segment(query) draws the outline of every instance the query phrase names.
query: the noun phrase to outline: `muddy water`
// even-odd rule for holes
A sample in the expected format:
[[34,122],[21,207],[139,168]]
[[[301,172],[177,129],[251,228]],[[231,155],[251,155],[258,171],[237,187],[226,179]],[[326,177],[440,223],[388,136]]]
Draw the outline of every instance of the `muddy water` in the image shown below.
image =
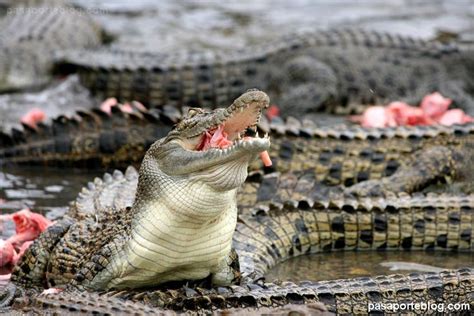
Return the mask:
[[[474,262],[474,254],[468,253],[432,252],[415,251],[411,252],[406,251],[394,252],[378,252],[374,251],[358,252],[349,251],[345,252],[339,252],[319,254],[297,257],[289,260],[275,267],[266,275],[266,279],[270,281],[278,279],[283,281],[322,280],[358,277],[385,274],[404,273],[422,271],[437,271],[431,267],[451,269],[466,267],[472,267]],[[391,270],[390,267],[384,267],[390,263],[396,262],[413,263],[417,265],[394,266],[402,269]]]
[[[10,167],[0,171],[0,214],[6,214],[14,212],[27,207],[36,212],[45,214],[47,218],[54,220],[62,216],[66,210],[69,202],[76,198],[77,194],[84,185],[91,181],[97,176],[102,176],[103,172],[99,171],[79,170],[66,170],[58,168],[30,167]],[[0,239],[11,236],[14,232],[14,228],[11,222],[8,221],[2,224],[0,221]]]
[[[282,34],[304,29],[339,27],[359,27],[431,39],[441,30],[472,37],[474,26],[474,0],[353,0],[298,0],[294,1],[274,0],[225,2],[221,1],[201,1],[195,0],[183,1],[165,0],[161,1],[143,0],[136,1],[118,0],[99,1],[91,0],[76,0],[75,3],[83,7],[99,22],[114,39],[113,46],[128,50],[156,51],[172,53],[184,50],[230,50],[259,42],[273,39]],[[61,215],[70,200],[75,198],[80,188],[95,177],[102,174],[103,170],[87,171],[35,168],[2,168],[0,172],[0,214],[10,213],[26,206],[46,214],[53,219]],[[292,279],[328,279],[389,272],[378,265],[383,261],[410,261],[434,265],[442,263],[444,267],[473,266],[473,255],[456,254],[372,253],[354,253],[350,252],[302,257],[289,261],[276,268],[269,274],[269,278]],[[71,112],[73,104],[82,108],[95,106],[88,93],[73,84],[55,84],[46,92],[26,95],[0,96],[0,131],[18,125],[19,117],[31,107],[45,107],[50,118],[60,113]],[[0,231],[0,237],[11,235],[12,227],[7,224]]]

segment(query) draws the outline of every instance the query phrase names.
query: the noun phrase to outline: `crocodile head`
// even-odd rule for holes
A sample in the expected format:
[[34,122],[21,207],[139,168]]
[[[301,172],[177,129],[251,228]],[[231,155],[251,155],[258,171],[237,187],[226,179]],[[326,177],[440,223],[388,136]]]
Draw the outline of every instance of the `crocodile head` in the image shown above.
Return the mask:
[[254,132],[262,112],[269,104],[269,97],[263,92],[252,89],[237,98],[228,108],[221,108],[210,111],[197,108],[190,109],[187,116],[177,124],[168,136],[152,145],[144,160],[144,165],[151,164],[158,168],[169,177],[186,177],[202,181],[217,190],[230,190],[238,187],[246,180],[248,164],[259,154],[266,151],[271,146],[268,136],[261,137]]

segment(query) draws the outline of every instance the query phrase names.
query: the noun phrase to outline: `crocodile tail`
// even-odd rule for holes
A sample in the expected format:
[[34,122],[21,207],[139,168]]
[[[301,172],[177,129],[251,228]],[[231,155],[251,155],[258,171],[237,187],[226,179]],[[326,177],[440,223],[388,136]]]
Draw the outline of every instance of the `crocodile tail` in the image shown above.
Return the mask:
[[[361,250],[365,249],[392,250],[416,249],[421,250],[432,249],[452,251],[474,251],[474,243],[472,239],[474,235],[474,196],[422,195],[407,200],[403,194],[399,196],[388,196],[383,200],[372,198],[359,199],[343,197],[315,202],[307,200],[295,200],[282,203],[270,203],[270,208],[254,209],[254,215],[240,215],[233,241],[240,258],[244,258],[240,263],[243,276],[263,276],[271,268],[281,262],[295,256],[334,250]],[[463,225],[458,221],[443,225],[436,225],[445,221],[449,218],[463,218]]]
[[171,110],[138,111],[133,113],[125,113],[113,107],[110,115],[98,109],[90,111],[79,111],[71,118],[64,116],[60,116],[52,120],[51,124],[40,124],[34,129],[24,125],[22,130],[14,129],[8,134],[0,133],[0,165],[13,164],[35,164],[49,166],[64,166],[70,165],[76,167],[85,166],[89,167],[106,166],[125,166],[132,162],[140,162],[147,148],[156,140],[166,135],[176,121],[178,115]]
[[167,64],[165,55],[126,51],[114,49],[105,49],[91,50],[86,49],[82,50],[72,50],[64,51],[56,57],[53,73],[61,75],[65,75],[73,73],[77,73],[80,79],[81,83],[100,99],[104,99],[110,97],[114,97],[123,102],[127,102],[131,100],[138,100],[143,103],[149,105],[157,105],[162,106],[168,103],[166,99],[167,93],[164,86],[167,76]]
[[[270,283],[255,283],[208,289],[200,288],[196,290],[184,288],[170,290],[142,291],[113,291],[104,294],[116,298],[130,299],[169,309],[184,311],[197,311],[201,312],[212,309],[242,308],[259,313],[265,314],[268,307],[276,306],[285,307],[289,304],[309,305],[316,304],[324,304],[323,308],[338,315],[348,315],[384,314],[381,310],[381,303],[388,307],[394,304],[398,306],[401,302],[412,303],[428,302],[437,306],[460,303],[464,304],[463,309],[469,311],[473,306],[472,294],[474,290],[474,270],[470,268],[462,268],[455,270],[445,270],[435,273],[412,273],[408,275],[399,274],[313,282],[313,281]],[[228,309],[229,312],[242,310]],[[279,310],[280,314],[285,310]]]

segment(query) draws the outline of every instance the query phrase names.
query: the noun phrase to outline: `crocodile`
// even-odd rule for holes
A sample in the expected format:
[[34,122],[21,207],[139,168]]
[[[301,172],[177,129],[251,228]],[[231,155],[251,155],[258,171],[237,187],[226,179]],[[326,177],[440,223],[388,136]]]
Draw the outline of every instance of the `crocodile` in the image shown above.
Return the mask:
[[[342,185],[348,186],[371,179],[377,179],[391,175],[401,168],[409,165],[415,161],[426,161],[433,163],[432,156],[439,156],[438,152],[445,156],[454,158],[454,164],[469,166],[468,158],[472,156],[472,148],[474,141],[474,124],[447,126],[415,126],[373,129],[368,129],[357,126],[316,127],[308,120],[300,121],[290,117],[285,123],[275,120],[269,123],[263,116],[258,126],[258,133],[269,133],[272,138],[272,145],[269,151],[274,166],[265,170],[285,172],[289,170],[310,173],[326,186]],[[157,139],[165,136],[179,120],[183,113],[175,107],[166,106],[161,109],[125,113],[113,107],[110,115],[98,110],[78,112],[76,116],[71,118],[60,116],[49,125],[39,124],[37,130],[24,125],[23,130],[13,129],[10,134],[0,133],[0,165],[7,166],[11,164],[33,164],[47,166],[126,168],[130,163],[139,164],[149,146]],[[251,164],[251,170],[261,170],[261,164],[257,162]],[[456,151],[462,153],[462,157],[454,155]],[[457,174],[469,174],[468,170]],[[448,163],[447,168],[456,169]]]
[[[285,202],[268,204],[269,208],[244,209],[237,216],[237,190],[245,181],[249,161],[270,146],[269,138],[246,135],[247,127],[255,125],[262,110],[269,104],[268,97],[260,91],[249,91],[236,100],[229,108],[212,111],[193,109],[169,134],[152,145],[145,156],[139,174],[132,168],[124,175],[118,172],[97,180],[83,191],[76,204],[92,203],[92,208],[71,207],[70,213],[43,233],[28,250],[12,276],[12,281],[2,295],[3,306],[23,291],[30,292],[40,291],[44,286],[63,288],[65,297],[76,291],[106,291],[105,298],[109,295],[147,302],[160,307],[186,309],[219,307],[244,307],[255,301],[254,307],[284,304],[293,300],[305,303],[307,299],[322,302],[336,313],[367,312],[367,303],[376,301],[393,302],[416,300],[472,303],[474,275],[470,268],[433,274],[381,277],[322,283],[284,284],[280,286],[270,283],[259,285],[258,281],[269,268],[293,256],[330,250],[401,249],[472,251],[474,196],[425,195],[410,196],[405,193],[389,194],[384,198],[340,196],[314,202],[309,198],[302,198],[297,187]],[[183,289],[148,291],[139,288],[161,285],[165,282],[208,278],[217,289],[208,290]],[[62,303],[52,297],[37,296],[36,302]],[[287,186],[269,188],[278,191],[292,191]],[[131,189],[121,190],[134,181],[137,185]],[[177,237],[184,252],[173,242]],[[242,280],[245,285],[228,287]],[[189,223],[183,231],[179,223]],[[397,285],[397,291],[386,289]],[[189,243],[186,235],[192,236]]]
[[116,97],[123,101],[137,100],[152,107],[165,105],[216,106],[228,103],[246,89],[254,87],[268,92],[273,101],[280,106],[283,115],[302,117],[310,113],[323,110],[341,114],[361,112],[368,104],[383,103],[399,99],[415,104],[426,94],[437,91],[454,100],[454,104],[470,112],[474,111],[474,60],[472,51],[459,48],[452,44],[448,45],[378,32],[349,29],[337,29],[325,31],[321,30],[286,35],[274,41],[229,52],[175,52],[168,54],[149,52],[122,51],[115,48],[105,48],[97,50],[77,50],[65,54],[58,61],[56,70],[60,73],[78,72],[81,82],[100,98]]
[[102,41],[102,32],[98,26],[84,10],[80,10],[60,0],[47,0],[35,1],[21,0],[16,2],[8,8],[6,16],[0,20],[0,92],[8,92],[23,89],[41,88],[51,80],[51,74],[53,66],[53,58],[58,50],[69,49],[81,49],[98,47]]
[[[240,269],[243,278],[254,282],[238,285],[209,288],[184,288],[141,290],[116,290],[97,293],[79,292],[75,289],[69,289],[58,295],[41,295],[34,298],[31,304],[47,308],[69,308],[73,311],[83,308],[91,312],[102,306],[116,306],[120,310],[122,302],[117,299],[140,304],[140,311],[149,306],[162,310],[194,311],[219,309],[277,307],[292,303],[302,304],[323,303],[329,311],[339,314],[350,313],[367,313],[368,303],[406,303],[419,301],[440,302],[466,302],[473,305],[474,269],[462,269],[432,273],[367,277],[343,280],[271,283],[258,281],[270,268],[294,256],[331,251],[398,250],[419,250],[472,251],[474,247],[472,240],[474,230],[473,223],[474,196],[452,196],[445,194],[411,195],[400,193],[387,195],[384,199],[367,197],[362,198],[340,195],[316,201],[292,195],[285,203],[269,203],[249,209],[241,209],[233,239],[233,247],[238,252]],[[134,190],[128,190],[126,183],[136,183],[138,172],[131,166],[124,175],[118,171],[91,182],[74,203],[86,204],[85,200],[96,200],[96,209],[84,210],[87,212],[133,204]],[[82,209],[72,207],[69,216],[77,218],[87,216]],[[23,303],[17,306],[27,310],[32,307]],[[124,195],[128,196],[128,201],[124,201]]]

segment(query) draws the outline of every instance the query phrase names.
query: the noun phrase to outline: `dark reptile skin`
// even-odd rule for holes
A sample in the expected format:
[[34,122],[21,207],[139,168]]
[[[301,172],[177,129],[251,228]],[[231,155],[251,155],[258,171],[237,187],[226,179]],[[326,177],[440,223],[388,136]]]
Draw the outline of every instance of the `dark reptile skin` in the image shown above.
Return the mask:
[[[402,137],[401,142],[418,144],[431,139],[434,143],[425,149],[431,159],[417,158],[398,169],[392,176],[375,182],[365,182],[347,189],[330,191],[326,199],[318,197],[317,180],[312,173],[300,173],[270,174],[254,173],[238,196],[241,206],[241,213],[233,241],[240,258],[240,266],[234,261],[229,265],[241,275],[245,281],[255,281],[274,265],[293,256],[329,250],[410,249],[472,251],[474,199],[472,195],[409,195],[405,193],[389,193],[410,188],[416,189],[428,179],[450,176],[459,160],[459,148],[465,149],[472,136],[469,125],[440,133],[441,128],[434,128],[438,137]],[[26,287],[32,292],[46,286],[81,288],[107,265],[109,258],[121,245],[120,240],[127,241],[133,213],[127,208],[134,200],[138,173],[131,168],[124,174],[118,171],[95,180],[83,190],[66,217],[39,237],[26,253],[19,266],[15,268],[12,278],[13,282],[2,296],[5,304],[11,301],[11,292]],[[441,281],[442,293],[428,291],[432,286],[430,277],[409,276],[414,287],[407,287],[408,278],[402,275],[401,292],[389,297],[389,301],[418,298],[424,300],[439,299],[439,295],[450,302],[454,297],[469,302],[472,285],[472,270],[444,272],[449,276]],[[325,301],[326,293],[319,298],[335,312],[361,311],[358,299],[361,289],[368,292],[362,296],[372,302],[371,294],[383,298],[385,282],[370,281],[366,284],[360,279],[346,281],[355,287],[348,286],[342,302],[332,299]],[[201,292],[205,297],[188,300],[177,292],[154,292],[155,301],[151,298],[146,300],[160,306],[192,309],[204,305],[211,306],[206,297],[213,290]],[[247,295],[254,287],[250,285],[241,289],[237,287],[218,289],[232,294],[222,302],[227,306],[242,307],[253,304],[260,292]],[[363,138],[374,142],[366,133],[356,137],[357,133],[345,130],[337,141],[345,141],[349,138]],[[127,298],[144,299],[149,293],[143,292],[136,296],[133,292],[123,291]],[[273,294],[281,301],[279,292],[270,283],[270,302]],[[447,147],[436,146],[444,138],[449,140]],[[291,292],[294,288],[286,283],[281,291]],[[391,139],[398,139],[402,133],[397,129]],[[389,277],[390,285],[397,284],[397,277]],[[195,290],[188,289],[185,297],[194,296]],[[268,303],[268,292],[264,291],[263,301]],[[334,283],[337,290],[345,281],[339,281]],[[378,197],[358,197],[374,194]],[[305,292],[312,287],[307,283]],[[452,278],[458,281],[453,287]],[[385,139],[380,136],[375,142]],[[173,293],[171,301],[167,295]],[[297,297],[291,294],[289,299]]]
[[265,43],[240,51],[222,53],[194,54],[180,53],[165,55],[161,54],[127,52],[114,50],[86,51],[76,51],[64,57],[63,67],[77,71],[83,83],[101,98],[116,97],[123,101],[137,100],[152,106],[161,106],[166,104],[196,106],[218,106],[229,103],[247,88],[258,88],[268,92],[272,100],[282,108],[283,114],[302,116],[306,113],[321,110],[333,111],[339,113],[360,112],[366,105],[401,99],[417,102],[428,93],[439,91],[444,95],[454,99],[457,106],[474,110],[473,89],[474,58],[470,52],[460,52],[458,48],[384,33],[350,29],[340,29],[287,35],[273,42]]
[[[243,208],[234,237],[234,246],[240,257],[240,270],[245,280],[259,278],[275,265],[294,256],[332,250],[406,250],[411,249],[457,251],[472,251],[474,231],[474,201],[473,196],[430,195],[387,194],[384,199],[367,197],[361,198],[334,193],[325,200],[313,201],[307,198],[298,198],[299,194],[296,189],[283,204],[275,201],[260,204],[257,208]],[[474,277],[470,269],[438,274],[366,278],[340,281],[306,283],[299,288],[286,284],[282,287],[271,285],[209,290],[190,290],[184,294],[175,291],[143,292],[120,291],[119,297],[133,299],[167,308],[188,309],[219,307],[275,306],[290,303],[295,299],[306,302],[321,301],[331,310],[337,312],[355,312],[367,307],[366,300],[371,302],[384,295],[385,285],[399,284],[399,293],[388,297],[387,301],[413,300],[417,298],[423,300],[457,299],[471,293],[464,288],[472,289]],[[130,168],[125,176],[117,171],[101,180],[97,179],[83,191],[76,204],[85,203],[92,198],[96,200],[95,208],[102,216],[82,213],[80,208],[72,207],[70,216],[83,219],[69,231],[67,240],[54,238],[49,232],[54,226],[38,239],[15,272],[13,278],[17,285],[40,286],[31,275],[34,267],[41,274],[38,260],[49,266],[47,274],[49,284],[58,286],[75,277],[74,284],[80,284],[79,279],[91,277],[106,258],[101,255],[92,257],[93,264],[88,264],[74,277],[74,273],[84,260],[92,256],[85,249],[91,250],[101,244],[94,236],[104,236],[102,232],[121,231],[129,225],[120,211],[110,212],[110,207],[129,203],[138,174]],[[37,251],[57,247],[64,248],[67,243],[68,252],[62,255],[61,265],[56,264],[57,258],[53,260],[38,255]],[[419,291],[437,286],[447,289],[453,278],[464,278],[458,286],[456,282],[448,293]],[[354,301],[356,293],[361,293],[361,303]],[[79,241],[71,237],[77,233],[84,237]],[[96,241],[88,246],[86,235]],[[122,189],[129,195],[129,201],[125,202]],[[274,187],[275,191],[289,191],[285,188]],[[48,297],[49,301],[55,302],[54,297]],[[407,283],[408,278],[413,278],[412,283]]]
[[[391,175],[398,169],[424,157],[443,156],[454,160],[453,164],[443,163],[452,169],[458,161],[455,153],[461,154],[464,161],[471,156],[474,139],[474,124],[447,126],[431,126],[366,129],[354,126],[347,126],[317,128],[306,121],[299,121],[291,118],[283,124],[269,124],[264,119],[259,126],[262,132],[270,132],[272,143],[270,153],[274,166],[270,169],[285,172],[289,170],[310,173],[319,181],[330,186],[341,184],[348,186],[363,181]],[[99,110],[88,112],[77,112],[80,118],[67,118],[63,116],[56,118],[51,125],[40,125],[36,131],[25,126],[23,131],[14,130],[9,134],[0,134],[0,165],[7,166],[13,164],[28,165],[86,167],[117,167],[124,168],[131,163],[138,165],[149,146],[158,138],[165,136],[182,115],[176,108],[167,107],[163,109],[129,114],[114,109],[110,116]],[[250,169],[256,170],[261,169],[262,164],[256,161]],[[444,151],[433,147],[447,146],[451,152]],[[423,153],[431,148],[436,154]]]

